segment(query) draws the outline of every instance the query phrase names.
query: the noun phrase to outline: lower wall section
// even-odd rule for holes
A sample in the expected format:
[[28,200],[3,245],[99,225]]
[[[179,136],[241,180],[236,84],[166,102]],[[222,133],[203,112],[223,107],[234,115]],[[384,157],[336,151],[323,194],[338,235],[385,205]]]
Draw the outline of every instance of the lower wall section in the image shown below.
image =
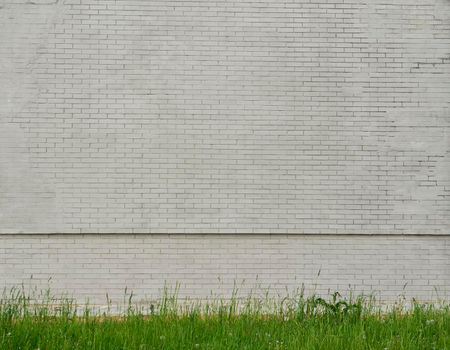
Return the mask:
[[225,298],[230,296],[235,284],[242,295],[247,295],[251,290],[262,293],[268,288],[275,293],[285,294],[304,285],[306,292],[328,293],[334,291],[364,293],[374,292],[383,301],[394,301],[400,296],[426,301],[441,298],[450,299],[450,237],[422,236],[252,236],[228,235],[208,236],[164,235],[134,236],[121,235],[85,236],[50,235],[22,236],[0,236],[0,286],[8,288],[21,283],[44,289],[49,287],[53,293],[67,293],[81,301],[88,299],[94,303],[101,304],[106,302],[106,293],[113,298],[123,298],[125,287],[135,295],[135,300],[160,297],[165,283],[170,286],[180,283],[180,297],[203,298],[213,295]]

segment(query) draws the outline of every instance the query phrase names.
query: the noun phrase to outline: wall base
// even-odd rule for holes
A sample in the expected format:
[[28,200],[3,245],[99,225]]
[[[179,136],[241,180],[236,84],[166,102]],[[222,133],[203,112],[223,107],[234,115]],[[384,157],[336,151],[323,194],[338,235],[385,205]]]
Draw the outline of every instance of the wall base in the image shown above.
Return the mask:
[[135,300],[160,297],[165,284],[172,287],[180,283],[180,298],[207,298],[213,295],[223,298],[230,297],[233,289],[237,285],[240,295],[247,295],[252,290],[260,293],[269,288],[274,293],[284,294],[300,288],[304,285],[306,292],[324,294],[336,291],[362,293],[373,293],[384,302],[393,302],[400,296],[426,301],[450,298],[450,236],[323,236],[294,235],[290,236],[192,235],[82,235],[8,235],[0,237],[0,286],[8,289],[17,284],[31,285],[43,289],[50,288],[53,294],[66,293],[80,301],[88,300],[99,305],[106,302],[106,293],[113,299],[123,299],[126,288],[135,295]]

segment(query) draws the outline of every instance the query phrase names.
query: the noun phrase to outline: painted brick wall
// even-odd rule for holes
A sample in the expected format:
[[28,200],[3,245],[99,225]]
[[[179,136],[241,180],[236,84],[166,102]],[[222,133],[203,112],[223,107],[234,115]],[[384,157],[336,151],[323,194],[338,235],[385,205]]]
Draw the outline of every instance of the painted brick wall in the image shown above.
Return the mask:
[[83,0],[1,0],[0,9],[0,233],[202,233],[415,234],[449,234],[450,207],[449,107],[450,103],[450,3],[446,0],[374,1],[350,0],[229,0],[225,1]]
[[0,240],[0,287],[8,289],[23,283],[26,289],[30,286],[39,290],[49,288],[54,294],[66,293],[81,302],[88,298],[92,303],[106,304],[106,292],[114,302],[123,300],[126,286],[128,294],[133,291],[136,301],[160,297],[165,284],[172,288],[180,282],[180,297],[199,298],[230,297],[235,283],[239,290],[239,296],[248,296],[251,290],[258,296],[263,296],[269,288],[272,296],[278,293],[284,297],[288,291],[294,291],[304,284],[306,293],[328,294],[335,291],[374,294],[379,301],[392,302],[404,296],[408,301],[412,296],[422,301],[450,299],[450,237],[384,236],[345,236],[257,235],[252,236],[226,235],[217,236],[204,235],[140,235],[75,235],[57,236],[35,235],[7,235]]
[[446,0],[373,1],[351,0],[231,0],[221,1],[199,0],[0,0],[0,234],[0,288],[28,284],[104,303],[106,293],[119,300],[127,287],[140,298],[159,296],[165,282],[172,286],[179,281],[182,296],[203,298],[211,292],[227,297],[236,282],[244,295],[257,286],[284,293],[305,285],[306,290],[376,292],[382,300],[393,301],[400,295],[426,300],[450,297],[450,3]]

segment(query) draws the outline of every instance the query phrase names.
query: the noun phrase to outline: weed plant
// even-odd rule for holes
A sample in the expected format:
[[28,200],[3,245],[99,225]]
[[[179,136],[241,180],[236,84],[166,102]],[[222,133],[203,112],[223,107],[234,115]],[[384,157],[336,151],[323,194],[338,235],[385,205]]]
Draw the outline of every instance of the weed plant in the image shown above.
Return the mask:
[[367,297],[344,298],[337,292],[326,298],[315,296],[305,297],[303,293],[277,300],[249,297],[241,300],[234,294],[232,298],[205,302],[180,302],[176,291],[172,293],[165,292],[160,300],[137,305],[133,303],[133,294],[126,291],[125,298],[126,306],[122,312],[112,311],[111,302],[107,297],[108,308],[102,312],[88,305],[79,306],[71,298],[56,298],[48,291],[30,296],[20,287],[4,293],[0,301],[0,349],[201,349],[390,349],[450,349],[450,310],[447,304],[429,305],[412,302],[408,305],[396,305],[386,309],[375,307],[372,299]]

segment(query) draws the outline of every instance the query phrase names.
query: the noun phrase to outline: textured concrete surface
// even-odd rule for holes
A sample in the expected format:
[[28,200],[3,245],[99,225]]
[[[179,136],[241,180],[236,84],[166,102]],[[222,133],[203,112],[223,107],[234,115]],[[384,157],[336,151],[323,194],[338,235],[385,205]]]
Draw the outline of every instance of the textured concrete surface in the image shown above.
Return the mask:
[[0,233],[156,233],[208,233],[449,234],[450,211],[449,105],[450,101],[450,4],[447,0],[375,1],[310,0],[306,1],[244,0],[211,1],[67,0],[0,1]]
[[126,287],[129,296],[132,290],[136,301],[161,297],[164,285],[174,288],[176,283],[180,284],[180,298],[230,297],[235,286],[238,290],[238,296],[248,296],[252,290],[253,295],[263,297],[268,290],[271,296],[285,296],[304,286],[306,293],[328,294],[338,290],[344,295],[352,290],[354,294],[374,294],[377,299],[388,303],[404,298],[408,300],[413,297],[420,301],[450,300],[450,237],[386,236],[345,236],[333,237],[317,236],[255,235],[251,236],[233,235],[212,236],[208,235],[146,235],[138,236],[126,235],[73,235],[67,236],[15,235],[3,236],[0,246],[0,288],[8,289],[23,283],[26,288],[50,289],[55,294],[65,293],[76,298],[80,303],[89,298],[91,303],[106,304],[106,293],[115,302],[124,300]]

